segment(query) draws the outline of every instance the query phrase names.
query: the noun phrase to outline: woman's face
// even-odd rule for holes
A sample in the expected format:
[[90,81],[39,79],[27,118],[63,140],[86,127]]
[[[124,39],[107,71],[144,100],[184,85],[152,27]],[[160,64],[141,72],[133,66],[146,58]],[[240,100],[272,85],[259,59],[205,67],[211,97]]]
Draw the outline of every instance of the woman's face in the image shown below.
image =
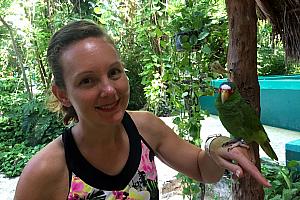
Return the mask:
[[79,122],[112,124],[110,123],[120,123],[123,117],[124,112],[127,107],[129,98],[129,88],[128,79],[125,73],[118,54],[113,45],[109,43],[103,38],[90,37],[72,44],[63,51],[60,59],[63,69],[63,75],[66,87],[65,91],[66,99],[66,104],[62,101],[65,106],[73,106],[78,116]]

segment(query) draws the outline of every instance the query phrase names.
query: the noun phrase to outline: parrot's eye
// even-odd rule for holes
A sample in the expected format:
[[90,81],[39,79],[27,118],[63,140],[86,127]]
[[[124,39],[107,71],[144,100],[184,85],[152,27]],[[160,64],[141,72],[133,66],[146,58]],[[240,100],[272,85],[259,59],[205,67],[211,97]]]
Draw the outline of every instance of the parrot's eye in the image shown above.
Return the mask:
[[234,90],[232,89],[225,89],[219,88],[218,92],[221,93],[222,91],[226,91],[230,94],[233,94],[234,92]]

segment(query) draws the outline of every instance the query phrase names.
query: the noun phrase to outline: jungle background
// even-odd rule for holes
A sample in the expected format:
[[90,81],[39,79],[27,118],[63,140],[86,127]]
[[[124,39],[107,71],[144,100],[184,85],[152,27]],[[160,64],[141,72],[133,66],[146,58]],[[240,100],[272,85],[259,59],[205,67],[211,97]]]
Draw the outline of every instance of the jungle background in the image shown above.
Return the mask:
[[[18,176],[29,159],[45,145],[61,134],[63,127],[61,115],[48,109],[47,103],[49,99],[52,76],[46,61],[46,49],[51,35],[62,26],[73,20],[82,19],[90,19],[102,26],[114,40],[126,68],[131,87],[131,95],[128,110],[149,110],[159,116],[176,116],[173,121],[178,127],[178,134],[190,142],[200,146],[201,120],[209,113],[200,109],[198,100],[200,96],[213,94],[214,90],[210,85],[211,79],[222,78],[227,76],[214,68],[212,63],[218,63],[223,70],[226,66],[228,41],[228,21],[226,11],[225,2],[220,0],[153,0],[149,1],[141,0],[89,0],[2,0],[0,10],[0,172],[9,177]],[[258,20],[258,42],[257,46],[258,70],[258,75],[283,75],[300,73],[300,66],[285,59],[284,48],[279,36],[272,34],[272,26],[266,21]],[[191,198],[201,190],[199,184],[179,174],[184,189],[183,193]],[[272,175],[275,179],[278,174],[284,167],[279,166]],[[285,183],[280,183],[280,187],[286,187]]]

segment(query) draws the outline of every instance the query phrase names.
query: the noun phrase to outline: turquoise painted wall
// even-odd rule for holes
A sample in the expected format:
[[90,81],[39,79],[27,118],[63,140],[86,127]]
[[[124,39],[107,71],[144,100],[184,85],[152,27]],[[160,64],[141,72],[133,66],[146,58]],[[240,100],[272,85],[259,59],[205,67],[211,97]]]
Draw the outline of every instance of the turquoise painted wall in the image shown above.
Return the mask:
[[[285,144],[286,154],[286,165],[287,165],[289,161],[295,160],[300,161],[300,140],[295,140],[291,141]],[[297,167],[299,171],[300,171],[300,167]]]

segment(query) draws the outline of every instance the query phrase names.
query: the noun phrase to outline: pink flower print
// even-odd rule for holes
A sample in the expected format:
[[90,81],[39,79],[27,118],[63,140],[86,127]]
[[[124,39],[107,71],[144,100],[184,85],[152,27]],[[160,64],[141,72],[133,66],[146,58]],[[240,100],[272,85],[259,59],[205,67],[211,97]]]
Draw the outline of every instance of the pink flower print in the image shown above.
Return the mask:
[[69,195],[68,200],[77,200],[81,198],[85,198],[83,197],[87,196],[88,192],[86,191],[85,190],[85,184],[82,180],[77,177],[73,176],[72,178],[71,189]]
[[123,192],[121,191],[113,191],[113,194],[116,200],[122,200],[123,198]]
[[138,170],[141,171],[145,172],[146,174],[147,179],[154,180],[156,180],[157,174],[156,167],[154,161],[150,161],[149,157],[149,153],[150,151],[148,147],[142,142],[141,144],[142,146],[142,150],[141,161]]
[[71,190],[74,192],[80,192],[82,191],[84,187],[84,183],[79,181],[78,182],[78,177],[74,177],[73,181],[74,180],[71,185]]

